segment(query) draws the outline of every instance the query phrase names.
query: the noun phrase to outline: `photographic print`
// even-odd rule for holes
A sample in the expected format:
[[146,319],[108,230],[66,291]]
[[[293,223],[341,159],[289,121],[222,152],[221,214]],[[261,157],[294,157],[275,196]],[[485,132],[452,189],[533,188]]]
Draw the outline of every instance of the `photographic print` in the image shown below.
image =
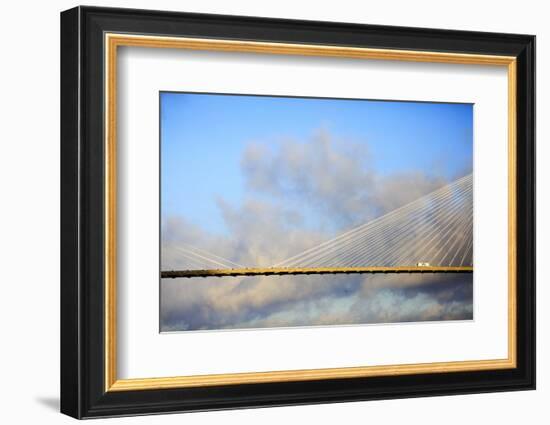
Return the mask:
[[160,92],[161,221],[160,235],[160,332],[347,325],[464,320],[473,320],[473,104],[356,99],[345,99],[175,92]]

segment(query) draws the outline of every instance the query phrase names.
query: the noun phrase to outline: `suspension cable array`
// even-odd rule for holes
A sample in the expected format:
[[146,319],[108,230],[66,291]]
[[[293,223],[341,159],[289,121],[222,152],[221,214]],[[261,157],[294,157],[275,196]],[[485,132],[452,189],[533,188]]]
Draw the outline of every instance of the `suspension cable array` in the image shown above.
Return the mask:
[[177,247],[194,268],[190,270],[172,271],[163,271],[161,277],[166,278],[204,276],[227,276],[250,275],[343,273],[403,273],[426,272],[472,272],[473,255],[473,175],[469,174],[429,194],[373,220],[352,229],[336,237],[295,255],[268,268],[245,268],[234,262],[190,246]]

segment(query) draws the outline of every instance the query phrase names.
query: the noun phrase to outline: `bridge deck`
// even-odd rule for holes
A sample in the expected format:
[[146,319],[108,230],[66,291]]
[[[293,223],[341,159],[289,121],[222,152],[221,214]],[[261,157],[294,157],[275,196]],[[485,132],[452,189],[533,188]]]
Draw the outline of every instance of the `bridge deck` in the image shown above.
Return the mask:
[[401,266],[399,267],[333,267],[299,268],[249,268],[217,269],[161,271],[161,278],[180,278],[203,277],[246,276],[271,275],[329,274],[378,273],[469,273],[473,272],[473,267],[453,266]]

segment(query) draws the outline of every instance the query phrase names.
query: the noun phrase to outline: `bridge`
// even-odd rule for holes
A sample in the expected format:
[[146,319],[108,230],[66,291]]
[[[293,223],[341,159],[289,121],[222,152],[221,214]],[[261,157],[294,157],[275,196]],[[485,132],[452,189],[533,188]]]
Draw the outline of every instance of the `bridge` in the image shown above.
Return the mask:
[[193,277],[318,274],[359,273],[473,273],[473,176],[469,174],[433,192],[377,218],[275,264],[270,267],[248,267],[192,246],[182,244],[176,248],[190,266],[184,270],[166,270],[161,272],[161,278],[188,278]]

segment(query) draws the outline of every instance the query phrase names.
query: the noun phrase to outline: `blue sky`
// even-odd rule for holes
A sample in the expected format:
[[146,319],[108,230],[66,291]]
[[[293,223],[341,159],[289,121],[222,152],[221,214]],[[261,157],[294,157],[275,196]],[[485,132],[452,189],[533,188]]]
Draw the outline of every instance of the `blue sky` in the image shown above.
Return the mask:
[[161,108],[161,173],[162,217],[180,215],[194,223],[217,232],[226,232],[225,225],[216,201],[220,195],[230,204],[237,205],[242,202],[246,189],[241,165],[243,152],[250,143],[273,144],[280,140],[292,139],[294,143],[304,143],[318,131],[323,130],[339,138],[368,146],[369,156],[365,159],[378,175],[383,176],[412,171],[442,175],[451,180],[471,169],[472,149],[473,104],[459,104],[279,97],[201,94],[162,92],[160,96]]

